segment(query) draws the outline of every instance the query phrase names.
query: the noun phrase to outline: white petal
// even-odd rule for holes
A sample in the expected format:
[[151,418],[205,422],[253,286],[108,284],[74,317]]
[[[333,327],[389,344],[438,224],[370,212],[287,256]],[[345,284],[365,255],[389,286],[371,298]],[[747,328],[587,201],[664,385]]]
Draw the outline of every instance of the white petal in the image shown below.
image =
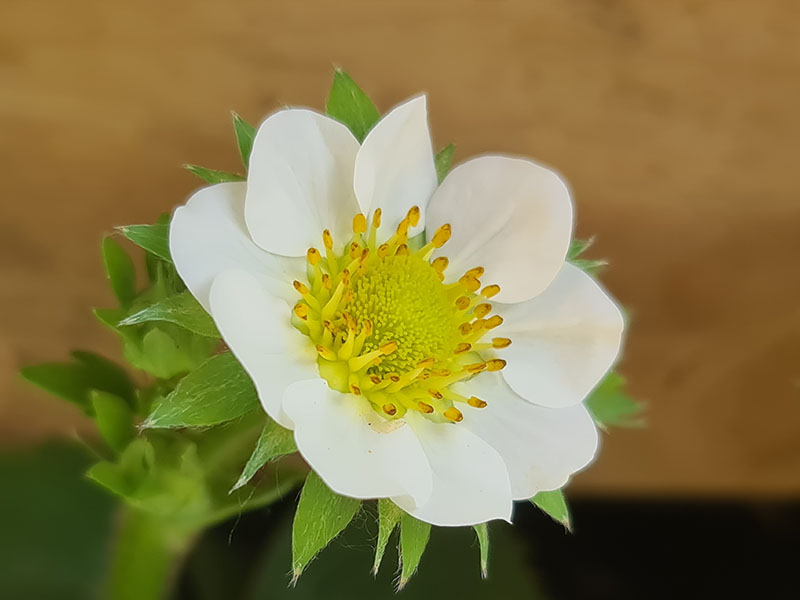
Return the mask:
[[463,406],[464,420],[459,425],[471,430],[499,452],[509,472],[514,500],[529,499],[541,491],[558,489],[566,483],[571,475],[588,465],[595,456],[598,443],[598,433],[591,416],[582,404],[564,408],[546,408],[535,405],[518,396],[506,383],[500,373],[485,373],[453,388],[466,397],[476,396],[489,404],[482,409]]
[[509,305],[495,305],[496,312],[504,318],[503,324],[494,331],[495,335],[510,338],[513,344],[496,354],[509,362],[501,373],[514,391],[528,400],[542,406],[561,407],[581,403],[614,363],[620,350],[624,323],[623,316],[614,302],[592,278],[577,267],[565,262],[563,267],[553,282],[544,293],[526,302]]
[[333,491],[346,496],[360,498],[402,497],[406,503],[415,505],[426,501],[431,494],[431,471],[426,457],[412,428],[400,421],[395,422],[399,426],[378,431],[374,426],[387,424],[385,420],[372,410],[364,398],[331,390],[324,380],[318,378],[293,384],[284,395],[284,410],[295,423],[295,439],[300,453]]
[[269,254],[254,244],[246,228],[244,218],[246,183],[224,183],[200,189],[184,205],[175,210],[170,225],[170,251],[178,273],[190,291],[207,310],[209,309],[209,291],[214,278],[223,271],[234,268],[240,268],[255,274],[271,292],[288,297],[295,292],[290,283],[303,273],[304,263],[303,259],[289,259]]
[[255,138],[249,164],[246,209],[246,221],[252,237],[259,246],[271,252],[287,256],[302,256],[310,246],[319,246],[323,229],[329,228],[337,243],[343,244],[352,234],[352,220],[358,209],[353,190],[353,170],[359,144],[346,126],[321,114],[305,109],[286,109],[273,114],[262,123]]
[[437,178],[430,135],[428,127],[426,97],[422,94],[391,110],[369,133],[365,139],[356,159],[354,186],[356,195],[362,211],[370,216],[377,207],[382,209],[382,221],[381,232],[392,233],[411,207],[416,205],[420,208],[421,216],[419,225],[411,230],[410,236],[421,231],[425,223],[425,213],[428,202],[437,185]]
[[416,433],[428,458],[433,474],[433,484],[432,495],[426,504],[415,508],[397,498],[392,498],[399,506],[420,520],[439,526],[467,526],[498,519],[510,520],[513,506],[508,472],[499,453],[487,443],[459,424],[435,423],[421,416],[409,414],[408,418]]
[[210,295],[212,316],[223,338],[252,379],[264,409],[272,418],[285,427],[292,428],[293,424],[282,411],[282,397],[286,388],[294,382],[318,376],[316,364],[316,352],[310,340],[295,329],[290,322],[292,308],[290,304],[268,292],[256,277],[242,270],[231,270],[223,273],[214,280]]
[[445,179],[431,200],[426,221],[426,236],[430,239],[438,227],[449,222],[452,227],[452,237],[437,254],[446,256],[451,260],[447,273],[449,279],[456,279],[469,269],[482,266],[486,271],[483,281],[488,284],[499,284],[501,291],[494,299],[499,302],[509,303],[527,300],[542,292],[554,278],[564,261],[570,241],[572,226],[572,205],[568,188],[556,173],[531,161],[501,156],[486,156],[473,159],[456,167]]

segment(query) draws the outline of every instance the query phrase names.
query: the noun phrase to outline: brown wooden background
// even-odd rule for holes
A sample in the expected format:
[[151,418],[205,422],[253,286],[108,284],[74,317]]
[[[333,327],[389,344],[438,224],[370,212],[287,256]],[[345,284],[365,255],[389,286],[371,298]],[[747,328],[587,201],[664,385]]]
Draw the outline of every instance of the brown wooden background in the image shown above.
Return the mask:
[[384,110],[419,90],[428,90],[436,144],[458,143],[457,158],[498,150],[532,156],[558,167],[571,180],[578,208],[578,233],[598,235],[594,255],[613,261],[604,281],[631,311],[632,327],[623,368],[636,395],[651,402],[649,430],[612,432],[597,466],[578,480],[578,490],[600,493],[796,495],[800,492],[800,239],[800,8],[795,0],[670,1],[596,0],[266,2],[55,0],[3,0],[0,13],[0,435],[5,443],[24,443],[86,427],[70,408],[20,384],[14,371],[27,362],[62,358],[73,347],[116,352],[116,342],[93,320],[88,307],[110,303],[98,251],[101,232],[121,223],[147,222],[184,199],[197,183],[178,166],[187,161],[219,168],[237,167],[227,111],[233,108],[254,122],[283,102],[322,107],[334,63],[346,67]]

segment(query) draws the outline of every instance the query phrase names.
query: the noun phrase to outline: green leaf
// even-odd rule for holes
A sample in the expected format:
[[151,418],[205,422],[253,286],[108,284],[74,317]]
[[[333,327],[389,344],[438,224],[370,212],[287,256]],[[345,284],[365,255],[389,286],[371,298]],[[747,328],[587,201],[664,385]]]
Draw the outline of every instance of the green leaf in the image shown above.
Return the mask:
[[297,451],[292,431],[281,426],[267,416],[267,422],[262,431],[255,448],[231,492],[247,484],[252,478],[267,462]]
[[136,386],[125,369],[116,363],[100,355],[91,352],[75,350],[70,353],[72,357],[84,367],[93,389],[110,392],[124,399],[133,405],[135,398]]
[[480,548],[480,556],[481,574],[483,579],[487,579],[488,575],[489,538],[488,523],[482,523],[484,524],[475,525],[473,528],[477,536]]
[[242,162],[246,170],[249,168],[249,161],[255,135],[256,132],[255,127],[246,122],[241,116],[234,112],[232,114],[235,135]]
[[233,420],[246,414],[259,406],[258,396],[251,380],[240,364],[229,351],[212,357],[182,379],[174,391],[161,401],[157,401],[152,411],[143,426],[150,428],[199,427],[213,425]]
[[357,139],[361,143],[368,133],[381,117],[374,104],[347,73],[340,69],[336,69],[326,108],[327,114],[346,125]]
[[117,241],[108,235],[102,241],[102,254],[106,272],[113,291],[122,306],[128,306],[136,296],[136,280],[135,269],[132,259]]
[[373,574],[377,574],[387,545],[391,535],[401,519],[403,512],[395,503],[388,499],[382,498],[378,500],[378,520],[379,528],[374,562],[372,570]]
[[151,225],[133,225],[118,227],[117,229],[127,238],[135,244],[147,251],[172,264],[172,260],[169,249],[169,225],[160,223]]
[[170,322],[202,336],[220,339],[220,335],[211,317],[189,291],[185,291],[174,296],[170,296],[135,313],[120,321],[118,325],[122,327],[140,324],[153,321],[163,321]]
[[214,184],[228,182],[238,182],[245,181],[245,177],[241,175],[224,171],[211,169],[191,164],[186,164],[182,167],[205,182],[210,184]]
[[578,257],[590,247],[594,244],[594,238],[584,239],[573,238],[570,244],[567,255],[567,261],[591,275],[595,275],[604,267],[608,264],[606,260],[583,259]]
[[571,530],[571,523],[569,510],[562,490],[554,490],[540,492],[530,499],[532,503],[543,511],[556,521],[562,524],[567,530]]
[[400,552],[401,556],[401,576],[397,587],[398,591],[402,590],[417,569],[430,537],[431,525],[416,519],[410,515],[404,513],[401,519]]
[[614,372],[610,372],[591,393],[586,402],[587,407],[600,427],[605,428],[610,426],[625,427],[642,427],[645,423],[643,412],[645,407],[642,403],[636,401],[624,392],[625,378]]
[[94,411],[96,424],[100,433],[111,449],[117,452],[121,452],[135,436],[135,428],[133,422],[133,413],[129,404],[117,396],[104,392],[94,390],[90,394],[91,401]]
[[292,534],[292,584],[295,584],[303,571],[315,556],[343,531],[356,515],[360,507],[361,501],[334,494],[315,472],[311,471],[302,490],[294,520]]
[[449,144],[440,150],[435,157],[435,166],[439,183],[442,182],[450,170],[453,157],[455,150],[455,144]]

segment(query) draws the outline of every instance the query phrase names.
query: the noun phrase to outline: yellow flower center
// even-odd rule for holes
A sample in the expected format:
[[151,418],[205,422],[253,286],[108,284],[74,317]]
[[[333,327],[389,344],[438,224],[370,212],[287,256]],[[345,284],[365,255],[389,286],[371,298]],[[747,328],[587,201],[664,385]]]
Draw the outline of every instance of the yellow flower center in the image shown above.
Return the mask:
[[415,250],[409,248],[408,230],[419,222],[419,208],[413,207],[389,239],[378,245],[376,239],[381,217],[380,209],[375,212],[368,232],[366,218],[360,213],[353,220],[353,235],[340,254],[334,251],[334,242],[328,230],[323,232],[324,255],[314,247],[307,252],[307,282],[295,281],[294,286],[302,298],[293,308],[293,323],[300,332],[308,336],[318,352],[319,372],[332,389],[365,397],[376,411],[388,419],[400,418],[409,410],[417,411],[434,420],[460,422],[464,417],[456,405],[463,402],[479,409],[487,405],[479,398],[461,396],[450,389],[451,385],[482,372],[503,369],[506,361],[496,358],[484,361],[479,354],[482,350],[505,348],[511,343],[510,339],[497,337],[482,341],[503,320],[499,315],[490,316],[492,308],[485,300],[499,292],[498,285],[481,286],[482,266],[471,269],[455,282],[445,285],[443,276],[449,262],[445,257],[431,258],[432,252],[446,243],[451,234],[450,225],[440,226],[429,243]]

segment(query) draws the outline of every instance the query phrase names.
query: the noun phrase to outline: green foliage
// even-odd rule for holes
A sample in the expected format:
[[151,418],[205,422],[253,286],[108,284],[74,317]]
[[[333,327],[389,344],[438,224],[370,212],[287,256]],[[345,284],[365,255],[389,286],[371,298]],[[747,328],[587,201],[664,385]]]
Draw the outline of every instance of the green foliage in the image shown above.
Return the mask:
[[401,574],[398,584],[398,591],[404,588],[411,577],[417,569],[429,540],[431,525],[416,519],[410,515],[404,513],[401,518],[400,531]]
[[254,127],[248,123],[237,113],[233,112],[232,115],[234,131],[241,159],[246,171],[249,167],[249,162],[256,131]]
[[170,322],[202,336],[219,339],[220,335],[211,317],[189,291],[185,291],[176,295],[168,297],[144,308],[120,321],[117,325],[122,327],[156,321]]
[[555,490],[540,492],[530,499],[531,502],[556,521],[562,524],[567,530],[571,530],[571,523],[569,510],[562,490]]
[[481,574],[483,579],[487,579],[488,575],[488,563],[490,542],[489,539],[488,523],[482,523],[484,524],[475,525],[473,528],[475,532],[479,543],[480,551],[480,556]]
[[188,171],[207,183],[212,184],[231,182],[238,182],[245,181],[245,177],[241,175],[224,171],[211,169],[191,164],[186,164],[182,166]]
[[315,472],[311,471],[303,488],[294,518],[292,537],[292,583],[295,584],[303,571],[315,556],[343,531],[355,516],[362,503],[358,500],[341,496],[331,491]]
[[252,381],[232,353],[228,352],[212,357],[182,379],[173,392],[162,400],[157,402],[143,426],[149,428],[200,427],[213,425],[236,419],[259,407],[258,396]]
[[373,573],[377,574],[390,537],[393,532],[399,523],[404,512],[395,503],[388,499],[383,498],[378,500],[378,524],[379,526],[374,563],[373,564]]
[[622,376],[614,372],[609,372],[605,377],[591,393],[586,401],[586,405],[598,425],[604,429],[610,426],[621,427],[641,427],[645,426],[644,404],[635,400],[624,392],[625,380]]
[[438,181],[441,185],[441,183],[449,172],[451,167],[453,157],[456,148],[454,144],[449,144],[440,150],[435,157],[435,164]]
[[103,259],[107,276],[113,291],[119,302],[123,306],[129,305],[133,300],[136,294],[136,278],[135,269],[132,259],[117,241],[108,235],[103,239],[102,248]]
[[129,403],[115,395],[100,391],[94,390],[89,394],[94,412],[96,425],[101,435],[108,444],[110,448],[116,452],[121,452],[135,436],[134,413]]
[[68,363],[47,363],[25,367],[21,371],[21,375],[27,380],[52,394],[75,404],[88,414],[93,413],[90,397],[92,390],[104,391],[118,396],[129,402],[133,400],[133,383],[125,371],[114,363],[100,356],[87,352],[76,351],[71,353],[74,360]]
[[567,261],[583,270],[590,275],[595,276],[607,265],[607,261],[603,260],[585,259],[579,258],[594,242],[593,238],[584,240],[574,238],[571,242],[567,255]]
[[380,118],[380,114],[374,104],[349,75],[340,69],[335,69],[333,82],[327,102],[326,111],[328,115],[346,125],[357,139],[361,143],[368,133]]
[[153,254],[165,261],[171,263],[172,260],[169,249],[169,225],[162,223],[158,223],[151,225],[133,225],[118,227],[117,229],[127,238],[135,244],[148,252]]
[[296,452],[297,448],[291,431],[283,427],[267,416],[267,421],[258,440],[256,447],[249,459],[231,492],[247,484],[260,469],[268,462],[290,453]]

